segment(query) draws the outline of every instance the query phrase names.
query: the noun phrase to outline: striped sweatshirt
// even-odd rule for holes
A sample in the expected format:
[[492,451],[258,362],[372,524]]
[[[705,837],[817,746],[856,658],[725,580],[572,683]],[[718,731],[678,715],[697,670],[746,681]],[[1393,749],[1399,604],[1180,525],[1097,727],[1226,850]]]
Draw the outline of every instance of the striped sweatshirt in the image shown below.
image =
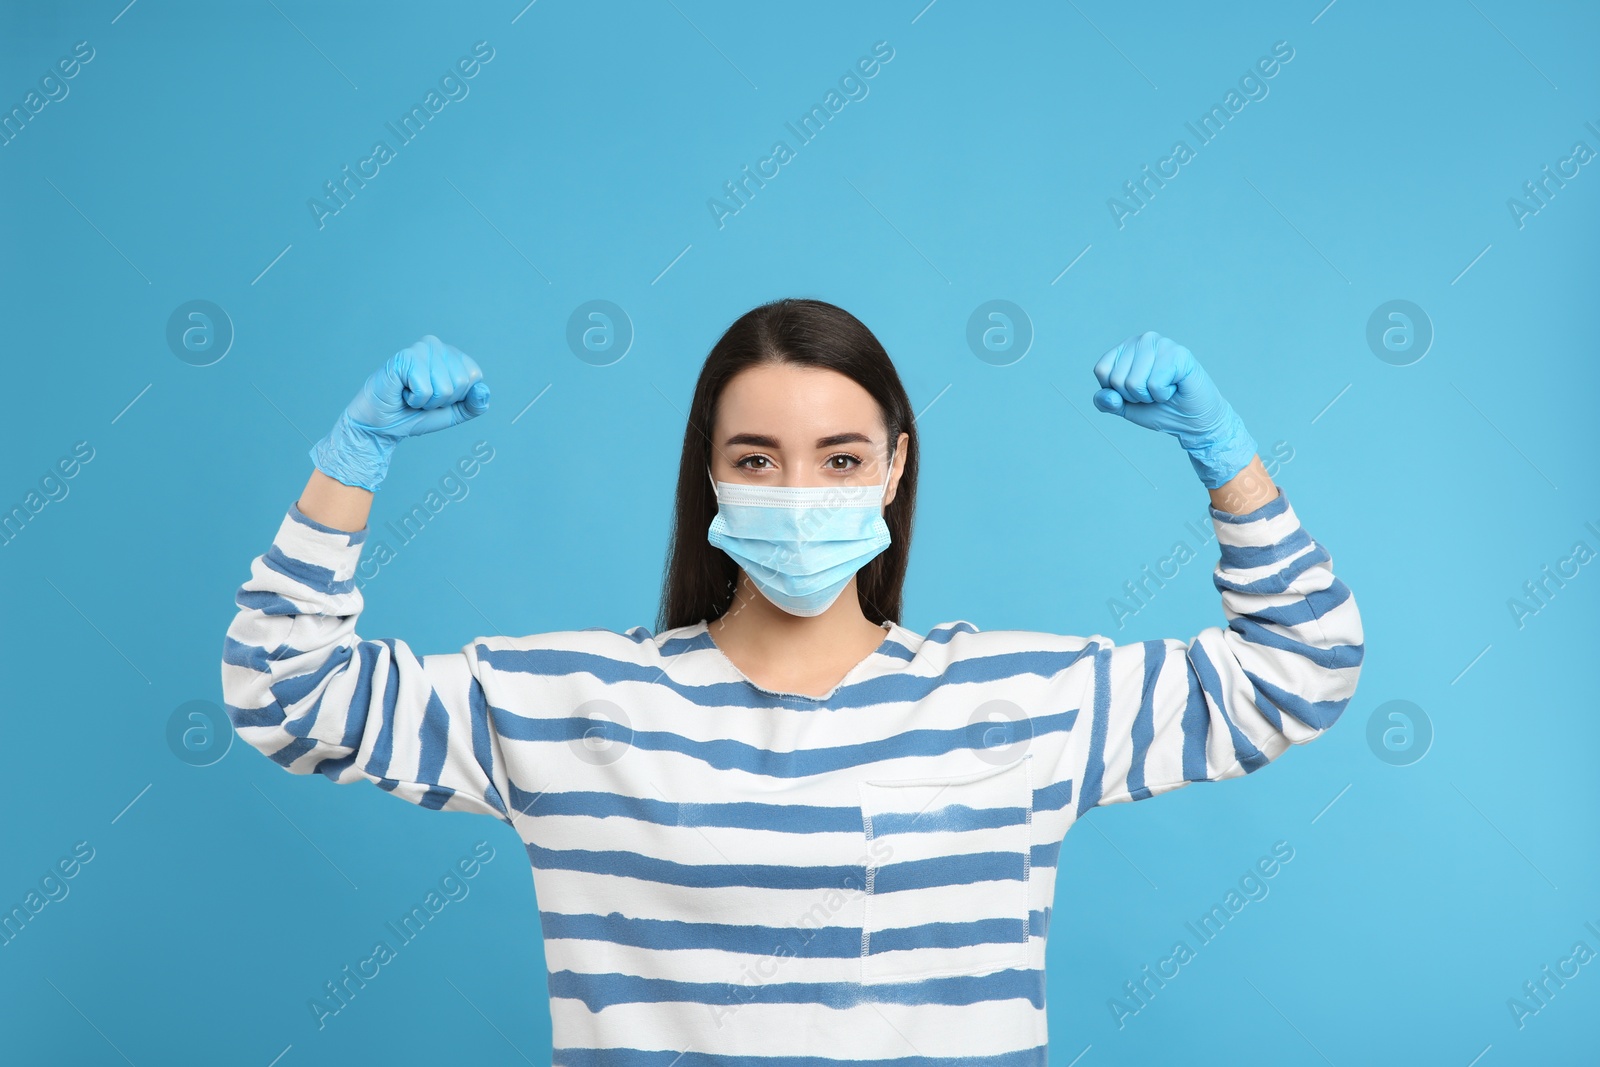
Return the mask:
[[1212,573],[1226,621],[1193,637],[1118,644],[1106,636],[981,630],[957,620],[920,634],[888,622],[881,645],[822,697],[770,691],[749,680],[719,651],[706,621],[668,631],[594,629],[476,638],[456,652],[421,655],[400,639],[357,636],[363,596],[353,580],[366,535],[327,528],[290,506],[268,551],[254,560],[224,642],[221,676],[226,708],[240,738],[294,774],[319,773],[341,785],[365,780],[424,809],[478,813],[510,824],[529,859],[545,945],[555,1065],[599,1067],[1046,1065],[1045,954],[1061,840],[1080,815],[1099,805],[1150,798],[1190,783],[1241,777],[1328,729],[1352,698],[1364,652],[1358,605],[1281,491],[1276,499],[1243,516],[1209,508],[1221,558]]

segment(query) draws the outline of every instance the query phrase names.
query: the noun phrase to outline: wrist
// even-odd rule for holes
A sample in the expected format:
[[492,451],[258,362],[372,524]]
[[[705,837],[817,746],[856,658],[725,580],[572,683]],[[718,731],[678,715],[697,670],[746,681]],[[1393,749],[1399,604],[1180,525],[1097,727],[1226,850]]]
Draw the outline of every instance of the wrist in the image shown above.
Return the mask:
[[395,443],[393,439],[374,434],[357,427],[345,411],[328,434],[313,446],[309,453],[317,470],[345,485],[376,492],[386,476]]
[[1234,515],[1244,515],[1255,512],[1278,497],[1282,490],[1275,484],[1257,453],[1247,466],[1222,486],[1208,490],[1212,505],[1218,511]]
[[350,487],[330,477],[320,470],[314,470],[311,475],[295,506],[305,520],[331,532],[358,536],[366,529],[374,494],[359,487]]
[[1209,489],[1218,489],[1251,464],[1258,451],[1258,444],[1229,405],[1220,424],[1209,433],[1193,435],[1180,435],[1179,439],[1204,486]]

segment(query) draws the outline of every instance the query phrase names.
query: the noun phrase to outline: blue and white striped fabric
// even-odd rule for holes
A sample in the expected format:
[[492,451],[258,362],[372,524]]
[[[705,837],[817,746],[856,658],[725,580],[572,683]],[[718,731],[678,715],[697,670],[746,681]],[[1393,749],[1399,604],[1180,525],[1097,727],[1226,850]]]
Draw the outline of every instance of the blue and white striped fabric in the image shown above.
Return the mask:
[[295,774],[319,772],[341,784],[365,780],[424,808],[482,813],[507,822],[523,841],[542,910],[556,1065],[623,1067],[1034,1065],[1046,1065],[1045,950],[1060,842],[1077,817],[1097,805],[1148,798],[1191,783],[1243,776],[1332,726],[1354,693],[1364,650],[1357,603],[1281,494],[1242,517],[1210,509],[1222,557],[1213,575],[1227,623],[1194,637],[1117,645],[1110,639],[941,625],[922,635],[890,624],[881,645],[824,698],[769,692],[746,679],[717,648],[705,622],[666,632],[589,630],[477,638],[454,654],[418,655],[404,641],[356,636],[362,597],[353,580],[366,533],[337,532],[290,508],[269,551],[254,561],[225,641],[221,684],[238,736]]

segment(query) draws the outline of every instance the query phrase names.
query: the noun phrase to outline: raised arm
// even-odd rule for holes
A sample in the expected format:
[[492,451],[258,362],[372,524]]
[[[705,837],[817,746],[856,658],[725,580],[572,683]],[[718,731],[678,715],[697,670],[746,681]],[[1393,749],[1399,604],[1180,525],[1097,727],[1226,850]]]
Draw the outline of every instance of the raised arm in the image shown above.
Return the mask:
[[1187,350],[1155,334],[1143,334],[1110,351],[1094,369],[1103,387],[1095,396],[1097,408],[1178,437],[1210,494],[1220,559],[1213,575],[1228,625],[1208,627],[1192,640],[1165,639],[1120,645],[1099,634],[1089,638],[1095,649],[1081,704],[1091,724],[1073,750],[1080,813],[1099,805],[1145,799],[1193,782],[1234,778],[1259,769],[1289,748],[1316,738],[1336,721],[1354,694],[1364,653],[1362,624],[1354,595],[1333,573],[1331,555],[1305,531],[1285,494],[1272,483],[1243,424]]
[[225,636],[221,677],[225,704],[239,737],[295,774],[319,772],[341,785],[365,779],[423,808],[485,812],[510,822],[506,798],[512,793],[478,673],[477,648],[469,644],[459,653],[419,656],[398,639],[363,640],[354,632],[363,598],[354,581],[373,493],[381,484],[397,440],[453,425],[486,411],[489,392],[472,360],[432,336],[398,353],[370,377],[330,434],[311,450],[317,468],[298,502],[290,506],[268,551],[256,559],[235,600],[239,610]]

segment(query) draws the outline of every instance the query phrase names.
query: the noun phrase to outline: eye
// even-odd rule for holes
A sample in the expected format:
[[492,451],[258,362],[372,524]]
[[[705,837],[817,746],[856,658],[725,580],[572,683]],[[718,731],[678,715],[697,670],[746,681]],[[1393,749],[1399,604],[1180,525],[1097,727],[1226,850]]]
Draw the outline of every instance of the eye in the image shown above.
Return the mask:
[[826,468],[832,471],[841,472],[849,471],[860,465],[862,461],[860,457],[849,453],[837,453],[828,457],[825,461]]
[[734,465],[735,467],[750,470],[762,470],[771,469],[772,463],[769,457],[758,453],[753,453],[739,459]]

